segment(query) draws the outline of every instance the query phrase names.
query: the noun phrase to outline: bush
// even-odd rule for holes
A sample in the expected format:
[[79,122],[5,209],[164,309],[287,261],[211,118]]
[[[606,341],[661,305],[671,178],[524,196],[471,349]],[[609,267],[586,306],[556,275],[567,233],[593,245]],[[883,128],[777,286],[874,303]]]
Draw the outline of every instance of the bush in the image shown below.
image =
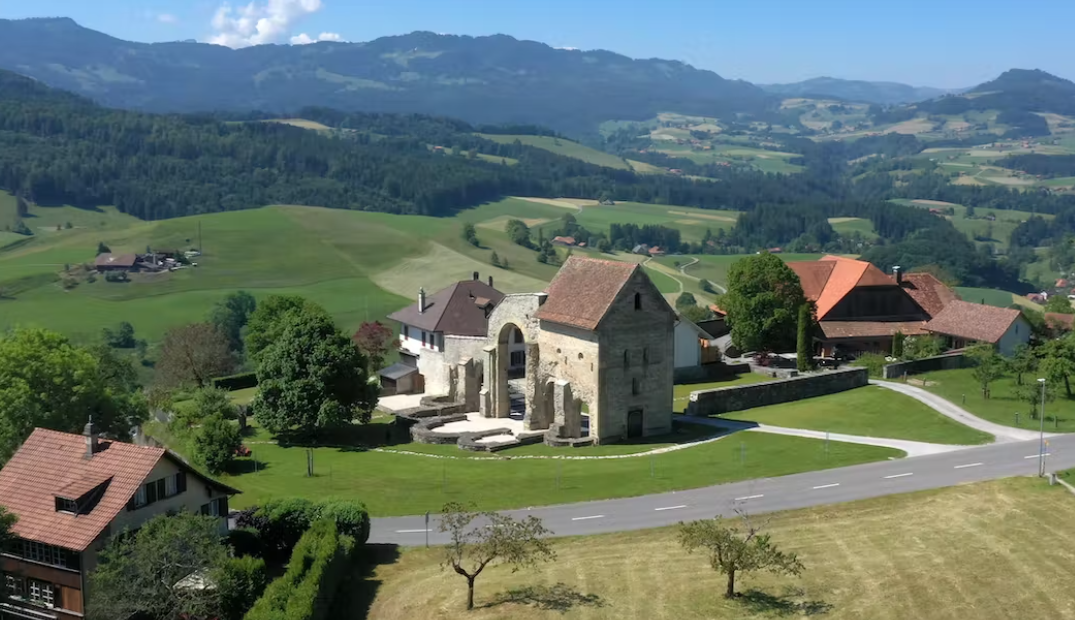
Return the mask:
[[326,618],[339,583],[346,574],[355,542],[350,537],[340,534],[334,522],[327,520],[319,520],[313,524],[296,545],[285,574],[272,582],[246,615],[244,620],[322,620]]
[[250,556],[244,557],[229,558],[216,573],[215,580],[220,597],[221,620],[241,620],[263,593],[269,582],[264,560]]
[[231,463],[235,457],[236,452],[242,443],[241,436],[236,425],[217,414],[209,417],[204,420],[194,439],[196,454],[210,472],[216,474],[223,472]]
[[340,533],[352,537],[359,544],[363,544],[368,540],[370,529],[370,520],[368,512],[362,503],[352,500],[337,499],[333,500],[326,500],[318,505],[318,518],[331,520],[335,522]]
[[209,381],[212,387],[228,391],[232,391],[256,387],[258,383],[256,372],[246,372],[223,377],[214,378]]
[[[246,526],[241,526],[228,532],[228,543],[231,547],[235,555],[241,557],[250,556],[262,558],[264,554],[264,545],[258,528]],[[238,526],[239,517],[236,521]]]
[[335,523],[340,533],[352,537],[360,544],[364,544],[369,537],[370,521],[366,507],[360,502],[344,499],[328,499],[317,503],[301,498],[290,498],[278,500],[271,500],[251,514],[241,513],[237,520],[237,526],[257,528],[266,553],[278,558],[286,555],[315,521],[329,520]]
[[853,365],[867,368],[871,377],[881,377],[883,374],[883,367],[889,363],[883,355],[872,353],[866,353],[859,356],[855,361]]

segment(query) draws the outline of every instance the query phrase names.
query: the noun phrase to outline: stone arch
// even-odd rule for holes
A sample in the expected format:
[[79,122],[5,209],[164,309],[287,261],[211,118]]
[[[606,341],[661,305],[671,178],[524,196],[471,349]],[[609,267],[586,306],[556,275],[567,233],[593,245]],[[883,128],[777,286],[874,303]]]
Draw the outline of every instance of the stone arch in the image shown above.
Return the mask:
[[[511,404],[508,381],[512,349],[521,350],[525,359],[524,424],[528,430],[548,428],[543,399],[539,393],[540,377],[538,376],[540,355],[538,344],[540,329],[539,321],[534,317],[545,294],[508,294],[490,314],[487,332],[487,345],[484,350],[485,358],[483,366],[484,378],[481,396],[481,412],[486,417],[508,417],[511,412]],[[512,346],[516,331],[522,335],[523,345],[521,349]]]

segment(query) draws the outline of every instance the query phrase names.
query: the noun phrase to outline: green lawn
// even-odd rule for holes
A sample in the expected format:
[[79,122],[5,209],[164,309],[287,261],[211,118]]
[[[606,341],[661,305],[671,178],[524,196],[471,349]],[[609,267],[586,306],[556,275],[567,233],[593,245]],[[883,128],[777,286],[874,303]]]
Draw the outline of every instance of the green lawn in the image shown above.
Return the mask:
[[[982,396],[980,388],[971,375],[971,369],[940,371],[915,376],[914,378],[929,382],[924,388],[957,404],[978,416],[996,423],[1015,427],[1015,413],[1020,412],[1020,428],[1035,430],[1039,429],[1039,420],[1029,418],[1030,405],[1016,398],[1014,393],[1015,379],[1009,375],[991,384],[991,398],[986,399]],[[1045,430],[1056,432],[1075,432],[1075,399],[1067,399],[1063,385],[1046,387],[1055,391],[1056,399],[1045,404]],[[1036,376],[1024,376],[1023,381],[1035,382]]]
[[961,299],[970,302],[1005,308],[1010,307],[1013,303],[1013,295],[1011,292],[995,289],[963,287],[956,287],[955,290]]
[[[683,264],[696,257],[700,261],[686,268],[686,273],[695,277],[708,280],[713,283],[726,286],[728,270],[735,262],[749,255],[702,255],[692,256],[665,257],[661,259],[662,263],[672,266],[672,261],[678,261]],[[776,255],[786,262],[819,260],[823,254],[798,254],[787,253]]]
[[691,384],[678,384],[673,387],[673,405],[675,413],[682,413],[686,408],[689,401],[690,393],[696,391],[773,381],[773,378],[758,374],[747,372],[721,381]]
[[672,277],[653,268],[644,267],[645,272],[661,293],[667,295],[672,294],[676,294],[680,292],[680,283]]
[[861,218],[830,218],[830,223],[834,231],[842,235],[847,235],[853,232],[858,232],[867,238],[874,238],[878,236],[874,229],[873,224],[870,220]]
[[330,448],[314,448],[315,477],[306,477],[306,449],[266,444],[251,445],[260,471],[222,478],[244,492],[232,502],[237,507],[255,505],[271,497],[299,496],[312,498],[336,495],[362,498],[374,516],[414,514],[438,510],[447,501],[473,502],[485,509],[501,509],[643,495],[762,477],[768,477],[901,457],[900,451],[850,444],[831,443],[827,453],[823,441],[754,433],[742,433],[714,442],[650,457],[595,460],[519,459],[483,458],[442,459],[388,452]]
[[770,425],[856,435],[909,440],[943,444],[966,445],[991,443],[992,436],[970,428],[937,413],[924,404],[907,396],[877,386],[869,386],[830,395],[726,414],[719,417],[753,421]]

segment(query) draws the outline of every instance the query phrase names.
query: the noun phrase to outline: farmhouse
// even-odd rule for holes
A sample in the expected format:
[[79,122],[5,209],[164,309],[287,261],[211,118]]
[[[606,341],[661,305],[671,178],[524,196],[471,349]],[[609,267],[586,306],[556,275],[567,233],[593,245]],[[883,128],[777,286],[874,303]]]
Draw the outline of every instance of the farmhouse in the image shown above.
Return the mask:
[[95,267],[97,271],[102,273],[112,271],[122,271],[126,272],[134,269],[137,261],[137,257],[134,253],[130,254],[117,255],[109,253],[102,253],[97,256],[95,260]]
[[37,428],[0,472],[0,495],[6,508],[18,517],[12,531],[16,538],[0,554],[0,567],[5,588],[0,595],[0,618],[17,618],[74,620],[85,616],[84,583],[97,562],[97,555],[111,536],[136,528],[156,515],[184,510],[220,518],[221,533],[227,530],[228,497],[238,491],[202,475],[177,456],[162,448],[133,445],[99,438],[91,421],[81,436]]
[[[675,313],[639,265],[571,256],[544,292],[504,295],[476,281],[454,285],[427,300],[421,292],[419,304],[390,315],[409,330],[400,338],[407,354],[417,355],[416,367],[424,377],[426,393],[464,404],[465,409],[486,418],[506,418],[521,415],[524,431],[542,431],[551,445],[569,445],[583,441],[597,443],[671,432]],[[508,384],[511,377],[522,378],[521,385]]]
[[565,246],[572,246],[576,245],[576,241],[574,237],[568,236],[555,236],[551,241],[552,245]]
[[992,344],[1005,354],[1010,354],[1014,347],[1029,340],[1029,326],[1019,310],[1003,309],[961,301],[952,290],[931,274],[925,273],[904,274],[895,266],[893,276],[886,275],[870,263],[837,256],[826,256],[817,261],[788,262],[789,267],[799,276],[806,297],[815,304],[819,331],[816,341],[823,356],[832,356],[837,353],[882,352],[891,351],[893,336],[898,332],[908,336],[936,334],[945,338],[951,348],[962,348],[977,341]]

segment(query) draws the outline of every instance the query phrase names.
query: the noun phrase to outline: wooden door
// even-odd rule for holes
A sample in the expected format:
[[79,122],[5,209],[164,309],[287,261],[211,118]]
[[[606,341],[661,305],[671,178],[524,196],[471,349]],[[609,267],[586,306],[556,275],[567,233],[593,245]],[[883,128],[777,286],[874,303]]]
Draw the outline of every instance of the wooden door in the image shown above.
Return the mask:
[[642,409],[636,409],[628,411],[627,422],[627,435],[629,439],[642,437],[644,433],[644,417]]

